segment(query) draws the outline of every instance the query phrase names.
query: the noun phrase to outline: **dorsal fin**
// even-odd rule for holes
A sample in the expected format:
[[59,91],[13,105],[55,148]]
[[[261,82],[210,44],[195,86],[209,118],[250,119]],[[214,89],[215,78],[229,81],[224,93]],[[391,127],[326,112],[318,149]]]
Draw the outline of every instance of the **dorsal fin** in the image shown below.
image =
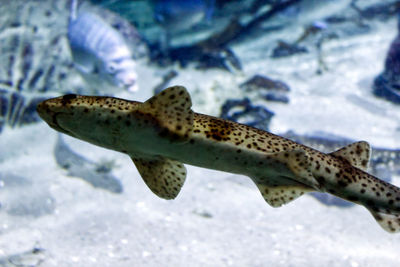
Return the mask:
[[371,151],[369,143],[364,141],[359,141],[361,142],[356,142],[346,146],[334,152],[330,153],[330,155],[344,159],[350,163],[353,166],[362,170],[366,171],[368,168],[370,158],[371,154]]
[[150,160],[141,158],[131,157],[134,163],[142,177],[144,181],[151,190],[154,193],[161,198],[168,199],[174,199],[179,193],[183,185],[186,178],[186,169],[183,164],[177,161],[161,157],[157,159],[152,159]]
[[190,96],[185,87],[181,86],[174,86],[166,89],[146,101],[139,107],[138,111],[142,113],[151,115],[155,119],[156,119],[161,127],[161,133],[165,135],[176,137],[181,139],[187,137],[192,130],[193,126],[193,119],[194,115],[190,105],[192,105]]

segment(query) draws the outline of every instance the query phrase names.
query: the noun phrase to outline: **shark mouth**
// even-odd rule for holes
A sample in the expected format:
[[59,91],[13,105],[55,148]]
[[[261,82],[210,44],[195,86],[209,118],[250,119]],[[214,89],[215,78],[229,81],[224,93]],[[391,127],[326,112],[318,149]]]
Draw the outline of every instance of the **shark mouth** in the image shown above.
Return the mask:
[[49,124],[49,126],[54,129],[65,134],[75,137],[75,135],[71,132],[65,129],[58,123],[57,116],[61,115],[65,115],[67,113],[63,112],[55,112],[52,116],[52,121],[47,123]]

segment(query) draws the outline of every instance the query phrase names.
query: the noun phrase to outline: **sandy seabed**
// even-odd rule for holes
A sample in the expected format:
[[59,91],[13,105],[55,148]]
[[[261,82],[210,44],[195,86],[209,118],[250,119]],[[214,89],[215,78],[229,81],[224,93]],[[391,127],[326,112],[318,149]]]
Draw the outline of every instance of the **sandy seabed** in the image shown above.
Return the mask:
[[[307,195],[281,208],[275,209],[267,205],[251,180],[246,177],[188,166],[187,180],[179,196],[173,201],[160,200],[147,188],[128,156],[100,148],[65,136],[65,141],[77,153],[93,161],[114,161],[113,175],[119,178],[123,186],[123,192],[119,194],[96,188],[77,178],[67,176],[67,172],[56,164],[53,152],[57,134],[43,122],[16,129],[5,129],[0,136],[0,266],[14,266],[7,260],[12,254],[14,263],[47,266],[344,266],[399,266],[400,236],[384,232],[365,208],[357,205],[349,208],[327,207]],[[321,75],[315,74],[316,58],[310,54],[275,60],[268,58],[263,48],[263,38],[237,45],[233,48],[242,61],[244,68],[242,72],[230,73],[218,70],[200,71],[193,68],[179,69],[179,75],[172,83],[186,86],[192,95],[194,111],[218,115],[220,106],[225,99],[243,94],[237,85],[256,73],[287,82],[291,88],[289,104],[263,103],[276,113],[271,126],[273,133],[282,133],[292,129],[301,134],[323,131],[358,140],[367,140],[374,146],[399,148],[400,133],[399,129],[400,107],[373,96],[370,89],[373,78],[381,71],[386,52],[395,34],[395,20],[385,24],[377,24],[371,33],[331,42],[324,47],[329,70]],[[147,66],[138,66],[140,92],[136,94],[121,93],[117,95],[142,101],[152,95],[151,89],[160,77],[156,75],[157,71]],[[399,176],[393,176],[393,183],[400,185]],[[40,252],[30,253],[33,248],[41,248]]]

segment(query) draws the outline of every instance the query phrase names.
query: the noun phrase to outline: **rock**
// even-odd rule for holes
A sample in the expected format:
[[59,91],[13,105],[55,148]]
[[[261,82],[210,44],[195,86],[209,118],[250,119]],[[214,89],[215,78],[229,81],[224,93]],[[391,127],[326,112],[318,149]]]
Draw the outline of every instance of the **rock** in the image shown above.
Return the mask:
[[118,194],[123,192],[123,187],[119,180],[111,174],[111,167],[104,164],[98,163],[93,162],[87,159],[71,150],[63,140],[61,136],[62,135],[58,135],[58,139],[54,150],[54,154],[57,164],[68,171],[68,176],[76,177],[81,179],[90,184],[94,187],[103,189],[113,193],[118,193]]
[[302,53],[307,53],[308,51],[308,49],[304,47],[300,46],[296,44],[291,44],[284,41],[279,41],[277,47],[274,48],[271,56],[272,58],[276,58],[292,56],[292,55]]
[[385,63],[384,71],[375,78],[373,85],[373,92],[376,96],[384,98],[396,104],[400,104],[400,18],[399,16],[398,30],[398,34],[391,44],[386,58]]
[[289,92],[290,90],[289,86],[283,82],[278,80],[274,80],[262,75],[256,74],[251,78],[246,81],[240,85],[240,88],[247,91],[260,90],[274,90],[278,91]]
[[223,105],[221,109],[221,113],[220,118],[226,119],[245,124],[250,126],[259,128],[265,130],[269,129],[269,124],[272,117],[273,117],[274,113],[266,108],[261,106],[253,106],[248,98],[243,98],[245,99],[239,100],[231,99],[226,101]]
[[256,74],[251,78],[243,83],[239,87],[246,91],[256,91],[260,94],[262,98],[268,101],[287,103],[289,102],[289,98],[285,94],[291,90],[288,85],[282,81],[270,79],[270,78],[262,75]]

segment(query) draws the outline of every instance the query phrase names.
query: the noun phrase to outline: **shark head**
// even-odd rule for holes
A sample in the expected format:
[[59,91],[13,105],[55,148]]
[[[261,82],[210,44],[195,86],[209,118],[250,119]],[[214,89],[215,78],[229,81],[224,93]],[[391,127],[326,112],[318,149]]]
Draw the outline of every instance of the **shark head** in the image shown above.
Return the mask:
[[[127,121],[127,114],[136,108],[139,102],[130,101],[105,97],[93,96],[85,96],[70,94],[59,97],[49,99],[40,103],[37,107],[37,111],[39,115],[49,126],[58,131],[91,143],[105,147],[110,147],[115,140],[114,136],[121,132],[124,124],[128,124],[135,123],[131,120]],[[105,143],[104,140],[111,140]]]
[[44,101],[38,104],[36,110],[40,117],[52,128],[58,131],[69,135],[74,136],[73,134],[60,126],[57,120],[57,116],[71,116],[72,118],[73,113],[68,104],[78,96],[73,94],[69,94],[64,96],[50,99]]
[[40,116],[49,126],[58,131],[93,144],[123,152],[127,150],[127,146],[136,150],[147,142],[149,146],[154,147],[154,140],[158,140],[162,143],[173,141],[181,141],[187,137],[193,122],[193,113],[190,108],[191,104],[190,97],[184,87],[176,86],[164,91],[143,103],[104,96],[86,96],[69,94],[41,102],[37,107],[37,111]]

